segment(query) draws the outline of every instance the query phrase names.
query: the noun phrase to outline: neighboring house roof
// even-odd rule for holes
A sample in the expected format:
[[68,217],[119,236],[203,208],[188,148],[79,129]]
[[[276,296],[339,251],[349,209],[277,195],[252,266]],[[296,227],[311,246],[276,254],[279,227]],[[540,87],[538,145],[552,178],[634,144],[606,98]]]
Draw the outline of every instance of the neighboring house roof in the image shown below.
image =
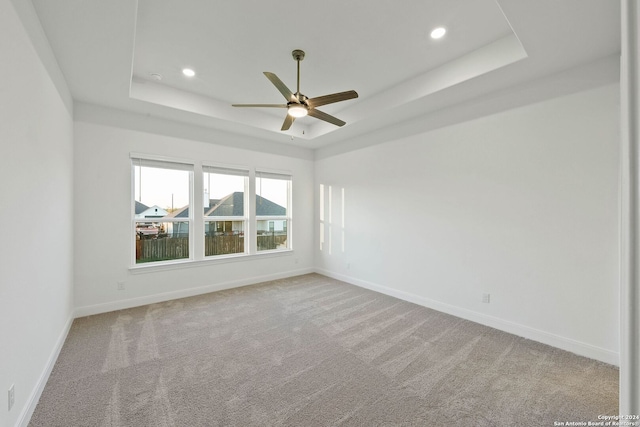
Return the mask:
[[204,212],[206,216],[244,216],[244,192],[235,192],[219,200],[218,203],[210,204],[210,208]]
[[286,208],[256,194],[256,216],[277,216],[286,215]]
[[188,218],[188,206],[186,206],[181,208],[177,209],[170,213],[165,216],[168,218]]
[[167,215],[167,218],[189,218],[189,205],[184,207],[176,210]]
[[[204,212],[205,216],[243,216],[244,212],[244,192],[234,192],[220,199],[210,199],[209,208],[204,207]],[[273,216],[286,215],[286,208],[256,194],[256,216]],[[189,218],[189,207],[186,206],[166,216],[172,218]]]
[[209,203],[207,208],[207,206],[204,207],[204,211],[206,214],[206,212],[217,204],[220,203],[221,199],[209,199]]
[[142,202],[135,201],[135,214],[139,214],[143,212],[148,209],[149,209],[149,207],[141,203]]
[[[188,218],[189,216],[189,207],[188,205],[181,208],[177,209],[173,212],[167,215],[167,217],[172,218]],[[207,211],[207,210],[211,209],[211,207],[213,207],[221,201],[218,199],[209,199],[209,205],[210,207],[206,207],[204,208],[205,216]]]

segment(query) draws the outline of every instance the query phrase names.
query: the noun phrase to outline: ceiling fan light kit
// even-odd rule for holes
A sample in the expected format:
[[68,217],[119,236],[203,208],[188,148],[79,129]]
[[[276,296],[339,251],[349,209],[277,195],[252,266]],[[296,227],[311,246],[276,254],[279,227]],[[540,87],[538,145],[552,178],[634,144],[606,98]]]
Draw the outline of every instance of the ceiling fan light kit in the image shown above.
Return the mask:
[[298,118],[303,117],[308,115],[308,110],[303,105],[295,104],[290,104],[288,107],[288,114],[296,118]]
[[300,92],[300,62],[305,58],[305,52],[301,50],[297,49],[292,52],[293,59],[297,62],[297,85],[295,94],[273,73],[269,72],[264,72],[265,75],[284,97],[288,102],[285,104],[232,104],[233,107],[283,108],[287,108],[287,115],[282,126],[281,131],[289,130],[295,119],[309,115],[310,116],[338,126],[342,126],[347,123],[316,108],[316,107],[351,99],[358,98],[357,92],[353,90],[321,96],[313,98],[308,98]]

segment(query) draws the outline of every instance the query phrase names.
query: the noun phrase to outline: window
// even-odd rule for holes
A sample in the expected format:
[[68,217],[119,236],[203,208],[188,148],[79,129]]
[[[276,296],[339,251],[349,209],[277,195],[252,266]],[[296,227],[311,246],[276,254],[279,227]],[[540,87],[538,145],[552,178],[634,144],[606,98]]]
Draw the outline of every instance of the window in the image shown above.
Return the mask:
[[192,230],[191,197],[193,166],[188,164],[141,158],[132,158],[134,197],[133,229],[135,246],[135,264],[183,259],[190,258],[191,247],[190,230]]
[[292,215],[291,210],[292,178],[290,174],[259,171],[254,172],[249,167],[216,165],[187,160],[171,159],[152,155],[131,153],[132,187],[131,227],[132,249],[132,266],[155,266],[187,261],[202,262],[290,250]]
[[208,166],[203,166],[204,212],[204,223],[205,257],[248,252],[245,237],[247,230],[247,203],[248,171]]
[[291,195],[291,176],[287,175],[267,172],[256,171],[256,190],[255,205],[256,211],[256,229],[257,251],[290,249],[290,245],[291,211],[290,205]]

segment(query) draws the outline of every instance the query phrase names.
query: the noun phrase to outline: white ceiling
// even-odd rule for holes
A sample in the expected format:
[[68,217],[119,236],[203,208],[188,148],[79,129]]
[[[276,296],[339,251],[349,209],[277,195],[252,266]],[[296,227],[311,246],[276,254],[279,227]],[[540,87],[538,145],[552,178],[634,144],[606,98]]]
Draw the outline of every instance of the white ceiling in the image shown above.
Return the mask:
[[[612,0],[409,0],[402,2],[387,0],[326,0],[318,3],[295,0],[246,0],[242,1],[176,0],[32,0],[75,101],[98,105],[289,145],[312,148],[321,148],[363,136],[399,123],[425,119],[453,106],[507,91],[517,93],[517,87],[616,55],[620,50],[619,1]],[[233,108],[230,103],[283,103],[282,96],[261,72],[275,72],[295,93],[296,65],[290,54],[293,49],[303,49],[307,55],[301,63],[301,92],[310,97],[354,89],[360,98],[326,106],[320,109],[348,122],[342,129],[310,117],[297,120],[288,132],[280,132],[285,110]],[[428,35],[435,26],[447,27],[445,38],[433,41]],[[180,71],[186,66],[196,70],[196,77],[188,79]],[[151,79],[152,72],[163,75],[160,82]]]

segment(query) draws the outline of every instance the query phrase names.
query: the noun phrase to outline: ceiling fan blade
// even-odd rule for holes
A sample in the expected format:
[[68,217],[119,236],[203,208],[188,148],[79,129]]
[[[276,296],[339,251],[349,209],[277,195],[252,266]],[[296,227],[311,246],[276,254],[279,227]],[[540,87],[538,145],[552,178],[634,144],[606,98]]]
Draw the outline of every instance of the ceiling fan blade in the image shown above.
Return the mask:
[[264,72],[264,74],[280,92],[284,96],[287,101],[292,102],[297,102],[297,98],[295,96],[279,78],[273,73],[268,72]]
[[287,108],[287,104],[232,104],[233,107],[252,107],[271,108]]
[[284,121],[282,126],[281,131],[284,131],[289,130],[295,119],[296,118],[292,116],[288,114],[287,114]]
[[316,109],[310,108],[309,107],[308,114],[308,115],[327,122],[341,127],[347,123],[335,117]]
[[326,95],[309,99],[307,101],[308,106],[312,108],[324,105],[342,101],[357,98],[358,96],[357,92],[353,90],[348,91]]

